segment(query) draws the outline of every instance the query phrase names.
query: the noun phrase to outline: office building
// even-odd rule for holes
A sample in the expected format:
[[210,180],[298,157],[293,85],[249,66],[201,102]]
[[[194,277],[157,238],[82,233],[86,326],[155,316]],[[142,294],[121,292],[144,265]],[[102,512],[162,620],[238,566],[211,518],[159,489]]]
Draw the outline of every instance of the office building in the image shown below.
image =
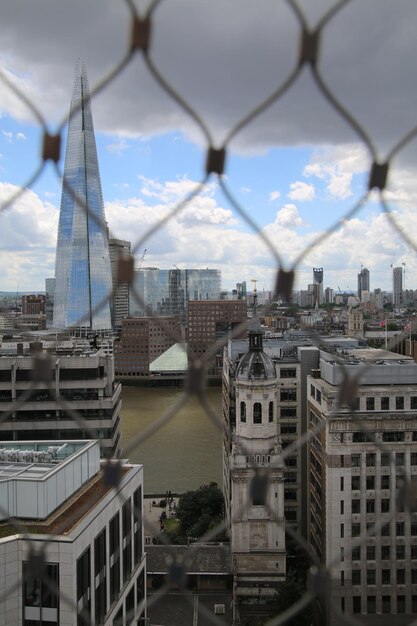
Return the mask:
[[86,67],[78,64],[75,73],[69,122],[60,211],[56,257],[53,325],[58,329],[74,328],[86,332],[107,330],[111,328],[110,298],[112,286],[107,227],[105,220],[104,209],[95,140]]
[[[31,342],[26,351],[24,343],[2,343],[9,354],[0,357],[0,442],[11,439],[15,441],[44,439],[49,440],[68,438],[86,439],[95,438],[100,440],[103,457],[117,454],[120,436],[121,384],[115,382],[113,357],[107,355],[101,350],[78,348],[70,342],[61,348],[48,352],[42,352],[42,342]],[[45,368],[50,382],[34,386],[39,368]],[[74,420],[74,411],[79,417],[79,421]]]
[[[401,495],[406,480],[410,484],[408,502],[415,501],[415,481],[417,477],[417,365],[412,359],[383,350],[361,349],[339,353],[342,363],[336,361],[333,354],[321,351],[319,367],[307,378],[309,430],[314,431],[308,443],[309,464],[308,481],[309,541],[322,565],[330,568],[330,578],[327,587],[326,623],[330,626],[341,626],[346,623],[343,616],[356,618],[365,626],[388,626],[409,624],[417,612],[417,514],[413,505],[410,510]],[[355,398],[345,397],[355,407],[339,406],[340,386],[346,373],[351,380],[360,379]]]
[[313,268],[313,284],[314,302],[314,306],[319,306],[324,302],[323,295],[323,268]]
[[45,278],[45,308],[46,322],[48,327],[52,326],[53,320],[53,308],[54,300],[55,282],[55,278]]
[[[227,341],[228,338],[242,338],[246,336],[247,330],[246,326],[247,308],[245,301],[196,301],[188,302],[187,330],[188,354],[190,360],[203,357],[213,346],[217,340]],[[211,372],[221,371],[223,346],[220,346],[211,359]]]
[[392,304],[394,309],[400,309],[403,303],[403,267],[393,267],[393,281]]
[[26,295],[22,296],[22,315],[34,316],[42,314],[45,314],[45,295],[41,294],[35,295]]
[[369,270],[365,267],[360,269],[361,270],[357,277],[358,280],[357,285],[357,292],[359,301],[362,301],[362,292],[370,292],[370,277]]
[[109,239],[109,250],[111,266],[112,282],[112,297],[111,306],[112,328],[120,328],[123,319],[127,318],[129,314],[129,287],[128,283],[122,283],[118,281],[118,276],[119,260],[130,257],[131,250],[131,242],[117,239]]
[[144,376],[149,375],[150,365],[153,362],[181,339],[181,330],[179,317],[171,316],[165,316],[156,318],[128,318],[122,320],[120,339],[114,343],[115,372],[117,376],[127,377]]
[[[146,559],[144,551],[142,517],[143,503],[143,471],[141,465],[122,463],[120,483],[114,488],[104,480],[105,468],[100,461],[100,447],[97,441],[51,440],[43,441],[2,442],[0,452],[0,491],[1,513],[0,563],[3,574],[0,578],[0,622],[9,626],[77,626],[85,624],[102,624],[106,626],[138,623],[146,614]],[[43,555],[43,569],[33,556],[38,554]]]
[[221,271],[211,269],[178,269],[164,270],[157,268],[144,268],[135,270],[133,285],[129,300],[129,307],[130,315],[136,316],[153,315],[174,315],[179,316],[184,324],[186,320],[188,301],[219,300],[221,289]]
[[333,304],[334,302],[334,291],[332,288],[328,287],[326,287],[325,292],[325,303],[328,304]]

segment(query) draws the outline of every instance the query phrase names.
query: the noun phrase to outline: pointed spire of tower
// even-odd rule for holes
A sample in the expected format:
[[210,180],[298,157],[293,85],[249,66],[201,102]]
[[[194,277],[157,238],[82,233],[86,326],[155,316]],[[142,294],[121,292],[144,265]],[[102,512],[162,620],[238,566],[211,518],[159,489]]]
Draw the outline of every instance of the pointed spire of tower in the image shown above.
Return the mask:
[[[56,257],[54,313],[53,323],[56,328],[81,327],[93,330],[111,329],[110,304],[108,300],[112,285],[107,226],[105,219],[100,177],[96,148],[87,73],[85,65],[78,60],[75,67],[64,171],[64,182],[62,191]],[[104,302],[104,306],[98,306]]]

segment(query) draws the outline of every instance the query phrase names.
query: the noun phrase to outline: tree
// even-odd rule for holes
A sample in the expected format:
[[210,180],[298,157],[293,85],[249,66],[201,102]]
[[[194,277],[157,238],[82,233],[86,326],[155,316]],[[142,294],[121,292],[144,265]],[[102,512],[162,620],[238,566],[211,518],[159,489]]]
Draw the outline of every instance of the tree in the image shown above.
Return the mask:
[[[279,615],[298,602],[306,592],[305,585],[301,582],[293,575],[290,574],[285,581],[278,584],[277,587],[277,593],[275,601],[275,607],[274,614],[275,616]],[[313,620],[313,613],[311,604],[302,609],[300,612],[289,620],[285,622],[286,626],[310,626]]]
[[223,520],[224,512],[224,501],[222,492],[214,481],[213,482],[208,485],[203,485],[196,490],[187,492],[180,497],[177,508],[177,516],[180,522],[180,534],[186,537],[200,537],[206,533],[209,529],[213,528]]

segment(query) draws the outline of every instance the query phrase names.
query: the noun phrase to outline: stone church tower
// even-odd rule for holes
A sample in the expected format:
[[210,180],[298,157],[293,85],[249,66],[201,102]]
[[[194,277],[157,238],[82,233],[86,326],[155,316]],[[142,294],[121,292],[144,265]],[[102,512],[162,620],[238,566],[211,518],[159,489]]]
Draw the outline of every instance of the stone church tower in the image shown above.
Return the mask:
[[235,380],[236,420],[231,451],[229,456],[230,488],[230,526],[232,559],[234,571],[236,599],[238,603],[247,598],[273,598],[275,585],[285,579],[286,567],[285,538],[283,464],[281,457],[281,443],[278,437],[276,396],[277,390],[277,375],[274,363],[263,351],[262,333],[259,321],[255,316],[249,331],[249,352],[242,357],[237,367]]

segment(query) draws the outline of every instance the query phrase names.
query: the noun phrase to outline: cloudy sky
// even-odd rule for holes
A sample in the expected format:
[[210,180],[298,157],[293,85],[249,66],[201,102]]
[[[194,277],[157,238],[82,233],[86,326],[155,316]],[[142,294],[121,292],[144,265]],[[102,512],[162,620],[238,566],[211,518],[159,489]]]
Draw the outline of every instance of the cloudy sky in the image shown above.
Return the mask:
[[[371,272],[371,286],[391,290],[391,265],[406,264],[406,288],[417,288],[415,242],[417,238],[417,139],[413,139],[392,158],[385,197],[393,219],[408,236],[408,243],[390,225],[375,192],[352,217],[346,217],[365,192],[372,157],[357,133],[322,96],[308,67],[304,67],[287,93],[228,142],[224,182],[246,214],[273,243],[286,269],[334,223],[339,227],[299,261],[296,286],[303,289],[312,279],[312,266],[324,267],[324,286],[356,290],[356,276],[362,264]],[[298,64],[300,26],[289,2],[282,0],[162,0],[154,11],[150,56],[155,67],[203,121],[214,145],[219,147],[239,121],[287,80]],[[106,215],[112,235],[138,243],[150,227],[167,214],[203,180],[207,138],[197,123],[160,88],[139,53],[92,102]],[[326,85],[367,134],[380,161],[417,125],[417,3],[413,0],[352,0],[327,24],[322,35],[318,67]],[[2,75],[18,87],[40,112],[53,133],[68,113],[75,59],[80,57],[87,65],[91,89],[120,62],[129,46],[130,12],[123,0],[6,0],[2,5],[0,64]],[[223,192],[213,177],[201,193],[136,250],[138,261],[146,247],[145,266],[221,268],[224,288],[231,288],[237,281],[257,279],[259,288],[271,289],[277,260]],[[53,276],[61,182],[49,164],[38,181],[0,215],[0,290],[43,290],[45,277]],[[42,132],[31,109],[14,95],[6,83],[0,81],[0,203],[11,197],[30,177],[39,163]],[[330,0],[298,1],[311,29],[334,3]]]

